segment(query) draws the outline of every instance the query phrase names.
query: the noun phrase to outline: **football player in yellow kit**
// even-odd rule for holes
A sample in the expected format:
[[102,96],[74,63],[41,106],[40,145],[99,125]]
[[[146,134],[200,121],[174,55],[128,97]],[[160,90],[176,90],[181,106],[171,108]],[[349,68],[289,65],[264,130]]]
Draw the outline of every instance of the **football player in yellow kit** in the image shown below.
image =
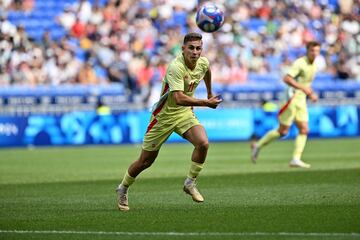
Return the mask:
[[[124,211],[129,210],[128,201],[128,189],[138,175],[155,161],[161,146],[174,131],[193,144],[194,148],[192,155],[190,169],[184,183],[183,190],[190,195],[195,202],[202,202],[205,200],[196,187],[196,179],[204,164],[206,157],[209,144],[205,130],[194,114],[192,108],[194,106],[201,106],[213,108],[217,107],[221,100],[218,96],[213,96],[211,84],[211,72],[207,58],[201,56],[203,43],[201,34],[195,33],[188,33],[184,38],[182,49],[182,53],[177,56],[169,65],[163,83],[160,99],[153,109],[150,121],[143,141],[142,150],[139,158],[130,165],[121,183],[116,190],[118,197],[117,203],[119,210]],[[194,98],[194,91],[203,78],[207,89],[207,99],[200,99]]]
[[298,137],[296,137],[294,150],[292,159],[289,164],[290,167],[295,167],[310,168],[310,164],[303,162],[301,158],[307,140],[308,128],[308,113],[306,99],[309,98],[312,102],[316,102],[318,98],[311,87],[312,82],[316,73],[316,68],[315,59],[320,53],[320,43],[313,41],[307,43],[306,47],[307,51],[306,55],[295,60],[283,80],[288,85],[287,94],[287,100],[281,108],[278,115],[279,123],[279,127],[266,133],[259,141],[251,143],[251,158],[254,164],[256,162],[259,152],[262,148],[271,142],[287,134],[294,120],[299,131]]

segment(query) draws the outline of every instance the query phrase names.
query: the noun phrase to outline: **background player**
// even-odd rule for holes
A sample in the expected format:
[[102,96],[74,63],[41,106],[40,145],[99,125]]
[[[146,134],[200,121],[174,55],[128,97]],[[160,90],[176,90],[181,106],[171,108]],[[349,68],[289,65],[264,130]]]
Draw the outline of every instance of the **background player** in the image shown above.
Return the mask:
[[[209,62],[205,57],[201,57],[202,47],[202,36],[197,33],[188,33],[184,38],[182,49],[182,54],[178,55],[169,65],[163,83],[160,100],[155,104],[147,131],[144,137],[142,150],[139,158],[130,165],[121,183],[116,190],[118,195],[118,206],[119,210],[125,211],[129,210],[127,192],[130,185],[134,182],[136,177],[144,170],[152,165],[156,158],[161,146],[174,131],[192,143],[195,147],[192,154],[190,170],[184,184],[183,190],[190,195],[195,202],[203,202],[204,198],[199,192],[196,187],[195,181],[204,164],[208,148],[208,139],[205,130],[193,113],[192,106],[204,106],[212,108],[216,108],[221,101],[217,96],[213,96],[211,85],[211,71],[209,66]],[[197,99],[193,97],[195,89],[203,78],[207,89],[208,99]]]
[[297,167],[310,168],[310,164],[303,162],[301,158],[307,140],[308,128],[308,114],[306,100],[307,96],[312,102],[316,102],[318,98],[311,88],[311,84],[314,78],[316,71],[315,59],[320,53],[320,43],[313,41],[307,43],[306,47],[307,51],[306,56],[300,57],[294,62],[283,80],[289,87],[287,91],[287,101],[281,108],[278,116],[280,124],[278,128],[270,131],[266,134],[257,142],[253,142],[251,145],[252,150],[251,157],[253,162],[256,163],[256,162],[260,149],[271,142],[287,134],[294,120],[299,131],[298,137],[296,137],[293,157],[289,165],[292,167]]

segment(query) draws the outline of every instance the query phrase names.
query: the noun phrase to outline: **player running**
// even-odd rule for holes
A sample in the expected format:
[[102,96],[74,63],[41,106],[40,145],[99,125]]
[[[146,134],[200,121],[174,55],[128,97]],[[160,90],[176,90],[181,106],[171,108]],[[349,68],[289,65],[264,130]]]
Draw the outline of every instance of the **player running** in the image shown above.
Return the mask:
[[310,164],[303,162],[301,158],[307,140],[308,128],[308,113],[306,101],[307,96],[312,102],[316,102],[318,98],[311,88],[311,84],[314,78],[316,71],[315,59],[320,53],[320,43],[313,41],[307,43],[306,47],[307,51],[306,55],[295,60],[288,72],[283,81],[289,86],[287,90],[287,101],[281,108],[278,115],[280,125],[279,125],[278,129],[269,131],[259,141],[251,143],[251,158],[254,164],[256,162],[260,149],[271,142],[287,134],[291,125],[295,122],[299,132],[298,136],[296,137],[294,150],[292,159],[289,163],[290,167],[295,167],[310,168]]
[[[192,110],[192,106],[204,106],[212,108],[216,108],[221,101],[217,96],[213,96],[211,84],[211,72],[207,58],[201,57],[202,49],[202,35],[195,33],[188,33],[184,38],[182,49],[182,53],[175,58],[169,65],[164,79],[160,99],[154,108],[151,117],[146,133],[143,140],[142,150],[139,158],[130,165],[121,183],[116,190],[118,197],[118,210],[125,211],[129,210],[128,199],[128,188],[134,183],[135,179],[142,171],[151,166],[155,160],[162,145],[174,131],[193,144],[194,148],[192,155],[190,169],[184,183],[183,189],[187,194],[191,195],[193,200],[197,202],[202,202],[205,200],[196,187],[196,179],[203,167],[206,157],[209,145],[207,136],[204,128],[197,119]],[[198,99],[194,98],[194,91],[203,78],[207,89],[207,95],[208,99]]]

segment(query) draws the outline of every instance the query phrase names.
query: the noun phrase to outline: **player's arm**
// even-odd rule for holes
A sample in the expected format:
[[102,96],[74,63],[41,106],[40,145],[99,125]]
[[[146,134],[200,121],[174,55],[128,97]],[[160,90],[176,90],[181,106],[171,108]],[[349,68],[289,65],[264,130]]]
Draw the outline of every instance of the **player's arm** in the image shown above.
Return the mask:
[[305,87],[301,85],[292,77],[288,74],[284,77],[283,82],[284,80],[284,82],[292,87],[293,87],[302,91],[307,95],[309,96],[312,92],[312,89],[307,87]]
[[173,91],[173,96],[175,101],[177,105],[184,106],[204,106],[212,108],[216,108],[219,104],[222,101],[217,97],[219,96],[215,96],[208,99],[198,99],[188,96],[182,91]]
[[207,95],[208,99],[212,98],[213,96],[212,90],[211,77],[211,72],[210,67],[206,73],[205,72],[204,80],[207,90]]
[[313,92],[312,88],[303,86],[298,83],[295,79],[288,74],[284,77],[283,82],[284,80],[284,82],[292,87],[293,87],[302,91],[309,97],[311,101],[316,102],[318,98],[317,99],[317,95]]
[[300,90],[304,92],[311,100],[311,101],[315,102],[317,99],[317,97],[311,88],[312,87],[307,87],[303,86],[296,81],[294,76],[296,76],[300,74],[302,68],[301,65],[302,61],[299,59],[295,61],[290,68],[287,74],[284,78],[283,81],[290,86]]
[[298,89],[302,91],[308,96],[312,93],[312,89],[307,87],[303,86],[297,82],[295,78],[301,74],[302,66],[301,68],[302,62],[302,60],[301,59],[297,59],[291,66],[286,75],[284,76],[283,81],[288,85],[296,89]]

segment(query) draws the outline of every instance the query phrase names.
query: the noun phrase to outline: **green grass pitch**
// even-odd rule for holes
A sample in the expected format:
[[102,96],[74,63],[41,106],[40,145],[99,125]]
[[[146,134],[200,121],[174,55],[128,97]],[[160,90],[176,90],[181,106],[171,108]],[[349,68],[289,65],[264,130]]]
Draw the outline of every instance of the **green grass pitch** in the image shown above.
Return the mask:
[[360,239],[360,139],[347,139],[309,140],[303,157],[304,161],[312,164],[312,169],[289,169],[288,164],[292,151],[293,141],[277,141],[262,150],[257,165],[252,164],[249,158],[250,154],[249,144],[245,142],[235,143],[211,143],[206,164],[198,180],[198,186],[205,198],[205,203],[194,203],[188,195],[182,193],[182,184],[188,170],[192,148],[191,144],[165,144],[161,150],[158,158],[151,168],[143,172],[129,191],[130,211],[125,213],[117,211],[115,190],[128,166],[139,154],[141,146],[118,146],[20,149],[0,149],[0,239],[194,239]]

